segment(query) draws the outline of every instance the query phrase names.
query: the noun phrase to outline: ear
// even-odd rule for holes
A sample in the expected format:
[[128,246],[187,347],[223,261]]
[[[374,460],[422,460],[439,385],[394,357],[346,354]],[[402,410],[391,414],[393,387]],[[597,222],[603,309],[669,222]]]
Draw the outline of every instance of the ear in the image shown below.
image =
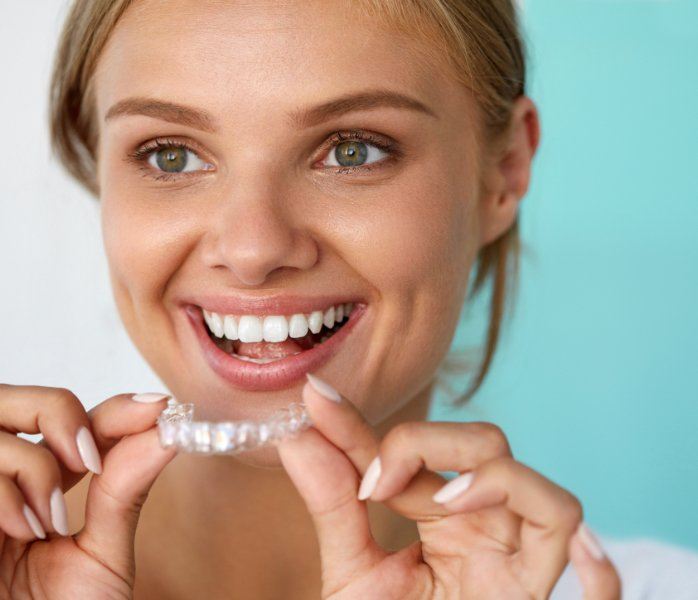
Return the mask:
[[539,143],[540,127],[537,109],[532,100],[526,96],[521,96],[514,102],[510,125],[498,154],[486,167],[485,184],[480,203],[480,241],[481,247],[495,240],[507,231],[514,223],[521,199],[525,195],[529,184],[532,160]]

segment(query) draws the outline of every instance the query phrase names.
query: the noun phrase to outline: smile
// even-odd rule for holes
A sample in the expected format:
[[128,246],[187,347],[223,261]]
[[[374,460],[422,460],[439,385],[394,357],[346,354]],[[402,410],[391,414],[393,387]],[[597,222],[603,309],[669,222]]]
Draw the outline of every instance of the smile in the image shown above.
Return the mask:
[[247,390],[268,391],[282,389],[305,377],[306,372],[316,370],[337,352],[366,309],[366,304],[362,302],[334,302],[328,306],[315,303],[315,309],[289,314],[268,314],[236,312],[209,310],[204,306],[191,304],[185,305],[185,310],[198,338],[207,362],[214,372],[236,387]]
[[214,343],[222,350],[239,359],[262,364],[276,361],[312,348],[325,341],[340,329],[353,310],[353,303],[342,303],[324,310],[317,310],[308,314],[298,313],[289,316],[281,315],[260,316],[256,315],[224,315],[203,309],[204,320]]

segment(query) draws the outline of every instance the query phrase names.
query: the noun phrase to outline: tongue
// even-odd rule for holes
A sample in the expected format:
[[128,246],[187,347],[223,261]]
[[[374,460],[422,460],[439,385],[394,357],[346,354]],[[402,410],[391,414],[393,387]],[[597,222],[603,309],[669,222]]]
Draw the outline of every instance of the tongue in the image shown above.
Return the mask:
[[235,342],[234,351],[237,355],[253,358],[283,358],[295,354],[304,350],[295,340],[289,337],[285,341],[276,343],[266,342]]

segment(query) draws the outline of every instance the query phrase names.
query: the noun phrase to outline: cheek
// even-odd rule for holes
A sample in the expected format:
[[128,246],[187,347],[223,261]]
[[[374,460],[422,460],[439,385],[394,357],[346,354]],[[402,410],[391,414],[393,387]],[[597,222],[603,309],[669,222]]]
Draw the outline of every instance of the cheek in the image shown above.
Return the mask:
[[477,199],[477,187],[452,176],[460,170],[453,167],[439,169],[432,165],[430,169],[423,169],[419,178],[412,178],[386,196],[378,193],[370,219],[363,217],[361,229],[355,229],[351,244],[357,258],[356,267],[378,292],[375,327],[371,330],[371,342],[362,361],[366,371],[361,379],[371,383],[371,392],[366,393],[363,411],[374,424],[381,421],[411,398],[431,380],[450,347],[465,297],[470,268],[477,249],[473,217]]
[[162,291],[186,255],[188,234],[182,227],[176,210],[164,210],[151,199],[140,197],[135,192],[125,189],[120,190],[108,188],[102,198],[101,215],[104,246],[108,261],[115,299],[125,321],[130,321],[141,308],[145,309],[160,301]]
[[462,181],[448,180],[450,170],[431,165],[416,176],[406,180],[390,191],[389,197],[378,194],[369,217],[362,219],[362,227],[353,229],[353,243],[364,267],[362,274],[376,286],[382,294],[394,298],[400,295],[405,303],[418,300],[443,309],[451,302],[458,301],[448,290],[460,286],[467,277],[468,258],[474,246],[471,223],[472,207],[475,202],[475,191],[467,188]]

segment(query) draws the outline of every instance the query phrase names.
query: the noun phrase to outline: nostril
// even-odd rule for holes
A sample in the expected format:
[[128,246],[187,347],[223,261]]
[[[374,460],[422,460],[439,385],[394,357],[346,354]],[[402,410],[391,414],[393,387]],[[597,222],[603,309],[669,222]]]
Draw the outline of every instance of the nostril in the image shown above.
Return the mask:
[[[238,210],[229,211],[228,217],[218,216],[218,234],[206,250],[204,261],[207,266],[221,272],[226,271],[234,276],[241,286],[252,288],[261,288],[273,278],[283,278],[285,273],[306,271],[315,265],[319,254],[312,239],[305,236],[299,237],[297,230],[278,220],[279,214],[271,204],[265,210],[254,215],[248,212],[245,216],[243,226]],[[254,202],[256,207],[263,206],[258,202]]]

